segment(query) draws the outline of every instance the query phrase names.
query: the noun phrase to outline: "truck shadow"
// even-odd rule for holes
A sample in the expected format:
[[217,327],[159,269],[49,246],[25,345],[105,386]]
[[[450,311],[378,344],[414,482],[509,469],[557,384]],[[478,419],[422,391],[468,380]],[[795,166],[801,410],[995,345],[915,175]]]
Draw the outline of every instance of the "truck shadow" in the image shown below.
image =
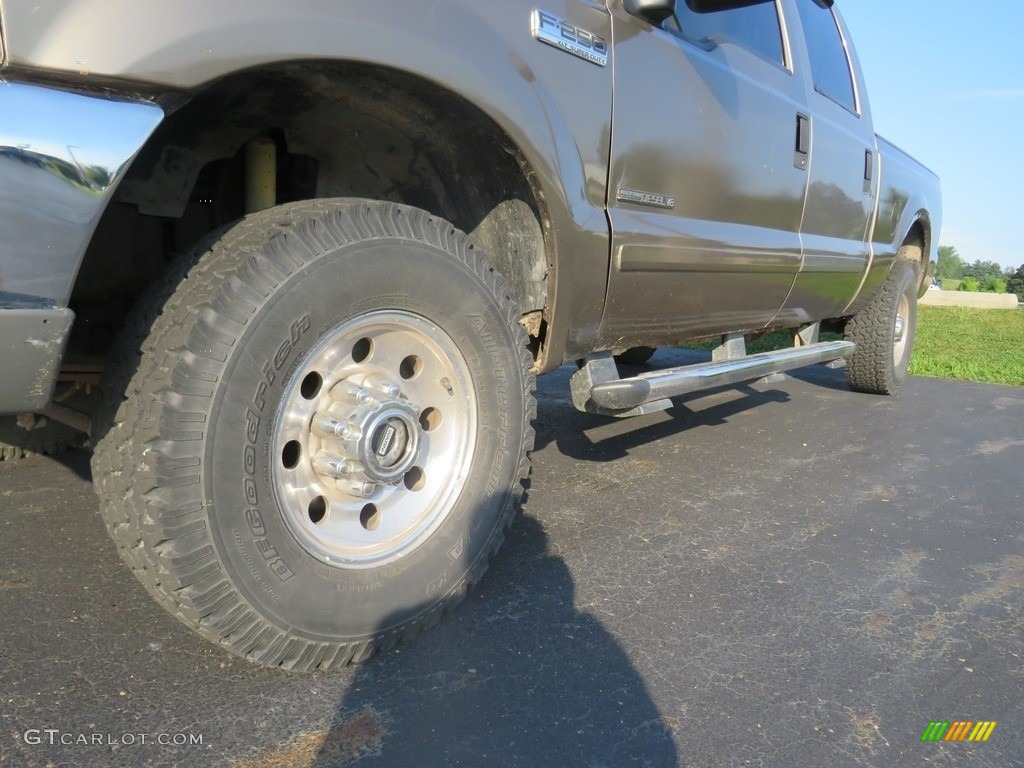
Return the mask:
[[[767,385],[738,384],[712,389],[675,399],[671,408],[662,412],[631,419],[621,419],[581,413],[575,409],[569,397],[569,379],[576,370],[575,366],[566,365],[539,380],[536,452],[554,443],[562,455],[584,462],[610,462],[626,457],[635,447],[703,427],[712,427],[723,424],[739,414],[775,403],[789,403],[792,398],[787,391]],[[710,359],[709,353],[690,350],[659,350],[652,366],[620,366],[620,374],[624,377],[655,368],[703,362]],[[827,389],[849,392],[843,372],[818,365],[788,372],[787,376]]]
[[485,766],[676,766],[678,759],[671,732],[628,655],[597,618],[574,606],[574,581],[564,561],[548,550],[548,538],[539,520],[524,516],[517,521],[504,551],[480,587],[455,614],[418,639],[407,651],[404,646],[356,669],[328,731],[304,735],[244,766],[301,765],[305,768],[349,765],[358,760],[360,765]]
[[702,398],[720,398],[720,402],[696,408],[691,405],[693,401],[679,402],[664,412],[631,420],[623,420],[574,412],[565,414],[551,405],[540,404],[538,416],[541,424],[538,428],[537,451],[554,441],[562,455],[581,461],[590,462],[607,462],[625,458],[635,447],[702,427],[710,427],[723,424],[737,414],[771,403],[786,403],[792,398],[784,391],[759,392],[748,387],[732,387],[726,390],[717,390],[702,394]]

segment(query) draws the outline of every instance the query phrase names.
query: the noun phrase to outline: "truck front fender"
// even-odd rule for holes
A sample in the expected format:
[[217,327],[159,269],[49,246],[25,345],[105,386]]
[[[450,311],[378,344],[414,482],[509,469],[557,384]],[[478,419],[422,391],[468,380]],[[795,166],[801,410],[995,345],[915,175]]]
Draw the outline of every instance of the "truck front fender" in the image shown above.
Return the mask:
[[[611,66],[598,66],[535,40],[530,27],[536,5],[526,0],[482,4],[473,0],[451,0],[443,4],[415,2],[330,3],[299,0],[287,4],[276,0],[184,0],[178,3],[140,3],[135,0],[45,0],[32,4],[8,4],[3,10],[10,65],[140,82],[159,88],[194,91],[222,77],[263,66],[296,61],[350,61],[412,73],[441,86],[474,105],[502,128],[529,165],[543,215],[549,262],[549,315],[572,319],[570,327],[550,327],[546,351],[553,367],[574,350],[586,350],[596,333],[603,308],[608,262],[608,230],[604,211],[611,129],[612,89]],[[552,4],[566,21],[610,43],[610,16],[602,0],[571,0]],[[572,284],[558,285],[561,273],[572,274]]]

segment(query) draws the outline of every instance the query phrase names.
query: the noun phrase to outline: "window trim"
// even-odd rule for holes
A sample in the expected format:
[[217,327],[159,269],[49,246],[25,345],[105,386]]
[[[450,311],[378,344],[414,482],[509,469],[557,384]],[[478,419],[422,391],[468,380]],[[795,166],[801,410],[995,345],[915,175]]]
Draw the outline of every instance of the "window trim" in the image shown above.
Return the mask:
[[837,14],[835,7],[829,9],[837,28],[842,43],[852,87],[854,102],[852,113],[860,118],[863,114],[861,99],[860,87],[856,73],[850,48],[850,42],[846,33],[845,25]]
[[[783,61],[768,57],[761,52],[752,48],[740,41],[727,35],[722,36],[723,40],[736,46],[751,55],[791,75],[795,74],[792,52],[787,24],[783,6],[783,0],[773,0],[778,22]],[[662,29],[682,41],[704,52],[711,52],[723,44],[707,37],[700,41],[684,32],[676,14],[672,14],[666,21]]]
[[785,61],[785,69],[792,74],[795,74],[794,58],[792,48],[788,16],[782,0],[776,0],[777,13],[779,18],[780,30],[782,37],[783,49],[783,53]]

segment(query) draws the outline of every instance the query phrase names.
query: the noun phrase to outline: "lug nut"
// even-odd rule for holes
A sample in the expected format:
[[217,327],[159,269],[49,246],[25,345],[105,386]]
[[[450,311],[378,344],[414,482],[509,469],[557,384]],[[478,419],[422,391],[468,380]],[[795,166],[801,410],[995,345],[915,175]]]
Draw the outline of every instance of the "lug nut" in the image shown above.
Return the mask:
[[357,468],[355,464],[346,458],[325,451],[321,451],[314,455],[312,462],[314,470],[319,474],[337,478],[347,477],[355,472]]
[[350,490],[353,495],[361,497],[370,497],[376,490],[376,484],[369,482],[355,482],[350,486]]
[[361,407],[368,407],[374,403],[374,396],[368,391],[361,387],[352,387],[347,392],[348,396],[352,399]]
[[375,374],[367,377],[363,382],[363,387],[374,390],[383,394],[386,398],[395,399],[401,395],[401,387],[394,382]]
[[344,431],[349,428],[348,422],[344,421],[325,413],[318,413],[314,418],[311,425],[312,432],[319,437],[331,439],[336,438],[348,439]]

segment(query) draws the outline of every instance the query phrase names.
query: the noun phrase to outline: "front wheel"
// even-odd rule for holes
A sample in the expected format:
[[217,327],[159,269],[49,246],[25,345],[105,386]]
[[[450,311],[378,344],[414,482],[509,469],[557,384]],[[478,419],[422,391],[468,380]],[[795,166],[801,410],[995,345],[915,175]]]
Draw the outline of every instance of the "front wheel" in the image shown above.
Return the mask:
[[435,622],[481,577],[516,511],[533,441],[534,383],[519,311],[503,280],[460,231],[420,210],[374,201],[328,200],[292,204],[255,214],[198,250],[178,280],[140,309],[132,336],[142,340],[140,354],[128,356],[110,375],[116,397],[93,461],[104,517],[121,553],[150,592],[177,617],[229,650],[265,665],[302,669],[327,668],[361,660]]
[[856,350],[846,366],[847,381],[853,390],[861,392],[892,395],[897,393],[907,376],[916,329],[918,273],[916,263],[899,259],[894,265],[883,286],[871,302],[848,322],[845,336],[856,343]]

